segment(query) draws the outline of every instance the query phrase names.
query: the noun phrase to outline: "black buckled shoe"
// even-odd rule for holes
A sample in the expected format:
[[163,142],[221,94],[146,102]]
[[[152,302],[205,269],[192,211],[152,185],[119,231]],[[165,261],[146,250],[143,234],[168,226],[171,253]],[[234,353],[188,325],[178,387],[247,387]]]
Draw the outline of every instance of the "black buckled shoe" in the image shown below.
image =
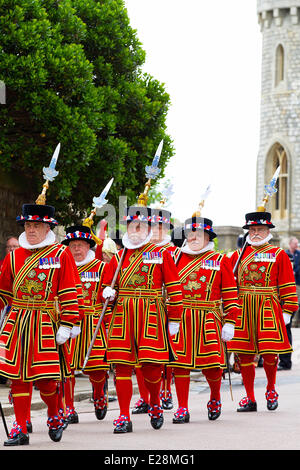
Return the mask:
[[59,409],[59,416],[62,421],[63,430],[64,429],[66,429],[68,425],[68,420],[67,416],[65,416],[63,409]]
[[140,398],[136,403],[132,411],[132,414],[141,414],[148,413],[149,406],[145,401],[144,399]]
[[216,420],[221,414],[221,402],[222,401],[213,399],[207,403],[208,415],[208,419],[211,420]]
[[248,397],[244,397],[239,403],[239,408],[237,408],[237,412],[256,412],[257,410],[257,405],[256,401],[251,401]]
[[63,421],[60,417],[56,416],[53,416],[48,418],[47,423],[47,427],[48,425],[49,429],[48,433],[51,440],[55,442],[59,442],[61,440],[64,429],[64,425]]
[[70,424],[75,424],[79,423],[79,417],[76,411],[75,410],[69,414],[67,418],[67,423]]
[[172,397],[167,397],[169,398],[162,398],[162,408],[166,410],[169,410],[173,408],[173,404]]
[[103,420],[105,417],[107,413],[107,406],[102,407],[104,408],[95,408],[95,414],[97,419],[99,420]]
[[105,417],[107,413],[107,402],[105,396],[103,396],[98,399],[94,399],[95,414],[97,419],[99,420],[103,420]]
[[164,421],[164,417],[162,416],[160,417],[152,417],[150,421],[152,427],[157,430],[160,429],[163,425]]
[[29,436],[27,433],[23,433],[22,430],[21,426],[18,425],[17,422],[13,422],[13,427],[10,433],[9,432],[9,436],[8,440],[4,441],[4,446],[9,446],[28,445],[29,443]]
[[173,421],[174,424],[179,424],[188,423],[190,420],[190,415],[187,409],[187,408],[180,407],[174,414]]
[[120,434],[132,432],[132,422],[130,421],[128,416],[121,415],[120,417],[115,420],[114,420],[113,424],[115,427],[113,432],[115,433],[113,434]]
[[27,433],[32,433],[33,431],[33,429],[31,421],[27,420],[26,423]]
[[69,422],[68,423],[68,418],[63,418],[62,421],[62,425],[64,431],[68,426]]
[[56,429],[49,429],[48,433],[51,440],[55,442],[59,442],[61,440],[64,429],[62,425],[60,428]]
[[149,411],[148,413],[150,417],[150,422],[152,427],[157,430],[161,428],[164,422],[163,412],[162,408],[158,405],[155,405],[152,407],[149,406]]
[[21,432],[14,437],[10,438],[7,439],[9,440],[4,441],[4,446],[11,446],[24,445],[28,445],[29,443],[29,435]]
[[272,391],[266,391],[265,396],[267,400],[267,409],[273,411],[277,409],[278,405],[278,393],[274,390],[270,390]]

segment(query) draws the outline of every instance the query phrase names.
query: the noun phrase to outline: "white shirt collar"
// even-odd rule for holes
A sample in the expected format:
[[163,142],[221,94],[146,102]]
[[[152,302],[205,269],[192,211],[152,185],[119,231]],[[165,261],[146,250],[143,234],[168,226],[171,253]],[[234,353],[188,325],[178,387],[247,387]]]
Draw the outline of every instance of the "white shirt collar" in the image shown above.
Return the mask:
[[85,259],[81,261],[75,261],[76,266],[82,266],[89,263],[95,259],[95,252],[93,250],[89,250]]
[[194,251],[189,248],[188,244],[187,244],[182,248],[182,252],[188,254],[193,255],[197,255],[203,253],[207,251],[214,251],[214,242],[210,241],[207,245],[200,250],[198,251]]
[[127,231],[123,236],[122,239],[122,242],[125,248],[130,249],[137,249],[149,243],[153,235],[152,230],[150,230],[150,232],[144,241],[137,245],[132,244],[129,239]]
[[247,235],[246,240],[249,245],[254,246],[260,246],[266,244],[269,240],[273,238],[272,234],[270,233],[265,239],[257,241],[258,242],[252,242],[250,239],[249,235]]
[[166,236],[161,242],[157,243],[155,243],[156,246],[160,247],[165,245],[171,242],[171,237],[170,235],[166,235]]
[[53,231],[51,229],[47,234],[46,238],[41,242],[38,244],[33,245],[28,243],[25,230],[19,237],[19,243],[20,247],[31,250],[36,249],[43,248],[56,242],[56,237]]

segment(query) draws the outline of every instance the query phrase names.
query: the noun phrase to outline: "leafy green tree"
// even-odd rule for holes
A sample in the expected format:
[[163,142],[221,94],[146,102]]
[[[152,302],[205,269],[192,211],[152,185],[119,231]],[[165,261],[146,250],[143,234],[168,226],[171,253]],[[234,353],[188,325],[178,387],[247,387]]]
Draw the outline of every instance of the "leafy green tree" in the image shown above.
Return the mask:
[[132,204],[145,185],[145,168],[152,160],[160,140],[164,138],[164,146],[160,162],[163,177],[166,163],[174,151],[170,137],[166,133],[166,120],[170,99],[163,85],[149,75],[142,73],[145,55],[136,33],[131,27],[123,0],[0,0],[0,79],[6,84],[7,105],[0,106],[0,159],[3,168],[8,171],[17,171],[24,175],[24,183],[31,191],[33,200],[39,194],[42,183],[42,168],[48,165],[57,143],[61,141],[61,151],[57,165],[59,174],[48,190],[47,202],[54,204],[66,223],[78,221],[91,206],[93,196],[98,195],[111,177],[115,178],[109,195],[109,202],[117,205],[118,195],[126,195]]

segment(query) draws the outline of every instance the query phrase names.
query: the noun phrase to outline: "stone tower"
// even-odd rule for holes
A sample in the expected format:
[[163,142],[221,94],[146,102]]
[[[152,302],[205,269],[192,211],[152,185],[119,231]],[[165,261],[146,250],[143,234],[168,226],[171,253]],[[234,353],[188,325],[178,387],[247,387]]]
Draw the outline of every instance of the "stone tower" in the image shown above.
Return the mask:
[[300,0],[257,0],[257,12],[262,34],[262,62],[261,95],[260,141],[257,165],[256,201],[259,206],[264,194],[264,184],[270,180],[276,168],[280,163],[281,171],[277,186],[279,191],[270,199],[266,207],[272,214],[272,218],[280,239],[282,247],[286,247],[290,235],[296,235],[300,241]]

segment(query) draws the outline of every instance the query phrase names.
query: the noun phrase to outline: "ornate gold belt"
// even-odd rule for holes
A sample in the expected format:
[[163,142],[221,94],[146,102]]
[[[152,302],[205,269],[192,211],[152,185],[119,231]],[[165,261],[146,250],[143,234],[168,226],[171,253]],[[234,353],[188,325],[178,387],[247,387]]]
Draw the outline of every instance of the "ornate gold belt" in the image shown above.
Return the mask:
[[55,304],[54,300],[52,301],[36,301],[32,299],[27,299],[29,300],[23,299],[18,299],[14,298],[12,302],[12,308],[17,308],[29,310],[55,310]]
[[183,302],[183,307],[186,308],[191,308],[205,310],[215,310],[219,311],[220,309],[221,302],[217,300],[215,301],[203,301],[191,299],[184,299]]
[[138,297],[149,298],[154,297],[163,299],[162,292],[162,291],[158,289],[144,289],[140,288],[130,289],[120,288],[118,292],[118,296],[123,297]]
[[54,323],[57,323],[58,319],[58,314],[54,299],[53,301],[33,301],[35,300],[29,298],[28,300],[14,298],[12,302],[12,308],[16,308],[21,309],[32,311],[36,310],[45,311],[47,312]]
[[278,296],[278,292],[277,287],[272,287],[246,286],[242,286],[238,288],[239,292],[239,294],[261,295],[265,294],[266,295],[274,295]]

